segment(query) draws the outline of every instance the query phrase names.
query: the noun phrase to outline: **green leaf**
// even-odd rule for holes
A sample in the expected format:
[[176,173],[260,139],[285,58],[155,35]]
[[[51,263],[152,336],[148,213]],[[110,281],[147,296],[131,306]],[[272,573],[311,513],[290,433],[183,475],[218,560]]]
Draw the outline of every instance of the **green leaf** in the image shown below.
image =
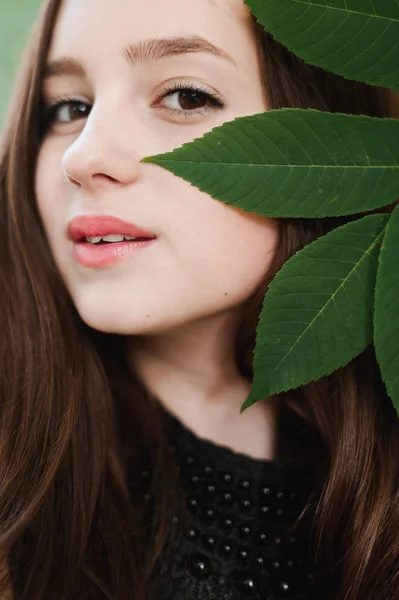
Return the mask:
[[377,360],[379,364],[382,376],[389,394],[399,415],[399,204],[393,212],[387,226],[380,254],[376,285],[374,321],[374,342]]
[[350,79],[399,90],[399,2],[395,0],[244,0],[247,5],[267,31],[278,41],[306,62]]
[[234,119],[215,128],[204,135],[170,152],[145,158],[141,162],[153,163],[163,167],[207,193],[231,206],[270,217],[324,217],[354,214],[390,204],[397,199],[399,191],[399,120],[327,113],[314,110],[282,109]]
[[288,260],[273,280],[265,297],[257,329],[254,357],[254,377],[250,394],[243,405],[241,410],[264,398],[280,392],[299,387],[329,374],[348,363],[365,349],[372,342],[373,320],[373,302],[378,258],[381,242],[389,215],[376,214],[364,217],[334,230],[310,244]]

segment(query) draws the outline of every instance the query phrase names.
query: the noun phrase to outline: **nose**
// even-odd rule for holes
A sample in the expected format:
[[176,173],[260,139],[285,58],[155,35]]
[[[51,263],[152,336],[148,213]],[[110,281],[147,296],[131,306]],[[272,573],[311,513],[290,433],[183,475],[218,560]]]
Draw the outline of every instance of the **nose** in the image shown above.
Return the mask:
[[133,141],[140,139],[145,140],[149,136],[137,130],[137,124],[127,123],[119,113],[114,112],[115,118],[111,119],[103,116],[93,108],[80,134],[64,153],[62,161],[62,166],[65,176],[70,183],[88,191],[94,191],[107,185],[126,185],[132,183],[139,177],[140,169],[140,159],[146,155],[143,147],[139,155],[137,144]]

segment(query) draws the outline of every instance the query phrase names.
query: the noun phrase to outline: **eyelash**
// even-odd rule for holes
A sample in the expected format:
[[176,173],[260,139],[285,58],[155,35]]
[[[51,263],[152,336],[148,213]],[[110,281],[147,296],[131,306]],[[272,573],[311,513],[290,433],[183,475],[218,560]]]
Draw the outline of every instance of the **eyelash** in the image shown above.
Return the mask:
[[[225,110],[226,105],[222,98],[216,93],[211,93],[206,91],[201,87],[188,82],[181,81],[175,83],[173,86],[165,87],[160,95],[158,95],[156,102],[160,101],[179,92],[197,93],[201,95],[210,102],[211,106],[206,108],[202,108],[191,110],[184,110],[165,108],[169,113],[186,118],[193,115],[205,115],[208,111],[219,110]],[[65,96],[52,104],[45,109],[45,122],[47,127],[54,123],[58,111],[61,107],[69,105],[86,105],[86,103],[75,98],[71,97]],[[60,123],[67,126],[70,123]],[[81,118],[85,118],[86,115]]]

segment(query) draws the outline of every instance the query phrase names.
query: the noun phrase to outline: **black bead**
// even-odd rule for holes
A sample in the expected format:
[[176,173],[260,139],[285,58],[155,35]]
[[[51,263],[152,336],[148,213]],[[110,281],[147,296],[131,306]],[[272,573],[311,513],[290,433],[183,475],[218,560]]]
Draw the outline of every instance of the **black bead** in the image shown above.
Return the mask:
[[267,516],[269,513],[269,507],[267,506],[261,506],[259,510],[260,510],[261,517],[262,516]]
[[225,556],[229,556],[232,554],[233,550],[233,546],[229,543],[224,543],[220,548],[220,553]]
[[280,508],[276,510],[276,514],[278,517],[282,517],[284,514],[284,509]]
[[258,588],[258,584],[256,579],[254,575],[248,571],[246,571],[236,575],[234,578],[235,585],[237,589],[242,595],[247,596],[253,596],[257,594]]
[[187,532],[187,538],[191,540],[194,540],[198,538],[198,532],[194,527],[190,527]]
[[224,505],[231,505],[234,501],[234,497],[232,493],[228,492],[224,492],[221,497],[221,503]]
[[221,481],[226,484],[231,484],[233,480],[233,478],[231,474],[229,473],[223,473],[221,476]]
[[207,488],[207,492],[210,494],[214,494],[216,490],[215,486],[211,485],[208,485]]
[[197,553],[192,559],[191,564],[191,570],[192,574],[196,577],[201,577],[208,576],[211,570],[210,565],[208,558],[205,555]]
[[200,479],[197,475],[192,475],[194,476],[190,477],[189,484],[188,484],[191,489],[197,489],[199,485]]
[[192,514],[194,514],[197,512],[198,508],[198,501],[194,498],[189,498],[187,502],[188,506],[189,509]]
[[271,492],[270,488],[268,487],[263,487],[261,490],[262,494],[266,496],[270,496]]
[[204,510],[202,516],[202,520],[205,524],[210,525],[214,522],[215,518],[215,512],[212,508],[208,508]]
[[243,561],[246,562],[248,558],[248,551],[244,549],[241,549],[238,554],[239,558]]
[[196,462],[195,458],[191,455],[190,455],[186,457],[185,460],[186,465],[191,466],[193,466]]
[[276,545],[280,545],[282,543],[282,539],[280,537],[276,537],[275,540],[274,539]]
[[274,561],[272,564],[274,569],[277,570],[279,570],[281,567],[281,563],[278,561]]
[[224,519],[223,519],[221,523],[221,527],[225,530],[229,530],[233,529],[234,525],[234,523],[232,519],[228,517]]
[[284,498],[284,493],[282,492],[278,492],[276,495],[277,499],[279,500],[283,500]]
[[203,473],[207,476],[212,476],[214,472],[214,471],[213,467],[209,465],[205,465],[203,468]]
[[260,542],[265,543],[268,541],[268,537],[265,532],[260,532],[259,534],[259,538]]
[[252,528],[246,525],[244,525],[239,529],[239,533],[240,537],[244,538],[248,538],[251,534],[252,532]]
[[243,491],[248,491],[252,488],[251,483],[249,480],[241,480],[239,483],[239,488]]
[[288,583],[286,582],[280,582],[280,589],[285,592],[289,592],[290,591],[290,587]]
[[150,476],[150,474],[148,470],[142,470],[140,474],[142,479],[145,480],[147,480]]
[[242,499],[240,502],[240,509],[244,512],[250,511],[253,507],[253,503],[250,500],[246,499]]
[[262,556],[258,556],[255,561],[257,566],[262,567],[264,566],[265,562],[263,557]]
[[286,565],[287,563],[287,567],[291,569],[294,565],[295,564],[294,561],[290,560],[287,560]]
[[216,544],[216,539],[213,535],[209,534],[203,536],[203,542],[205,546],[211,549],[215,548]]

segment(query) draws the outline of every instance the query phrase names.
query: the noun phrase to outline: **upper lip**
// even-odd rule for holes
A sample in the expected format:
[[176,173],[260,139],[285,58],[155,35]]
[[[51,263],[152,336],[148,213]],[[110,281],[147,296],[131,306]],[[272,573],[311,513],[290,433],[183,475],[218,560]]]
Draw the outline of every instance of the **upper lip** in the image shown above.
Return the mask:
[[75,242],[80,241],[87,237],[102,237],[111,234],[120,234],[129,236],[151,238],[157,237],[152,233],[140,228],[134,224],[110,215],[93,215],[83,215],[73,218],[68,225],[68,237]]

